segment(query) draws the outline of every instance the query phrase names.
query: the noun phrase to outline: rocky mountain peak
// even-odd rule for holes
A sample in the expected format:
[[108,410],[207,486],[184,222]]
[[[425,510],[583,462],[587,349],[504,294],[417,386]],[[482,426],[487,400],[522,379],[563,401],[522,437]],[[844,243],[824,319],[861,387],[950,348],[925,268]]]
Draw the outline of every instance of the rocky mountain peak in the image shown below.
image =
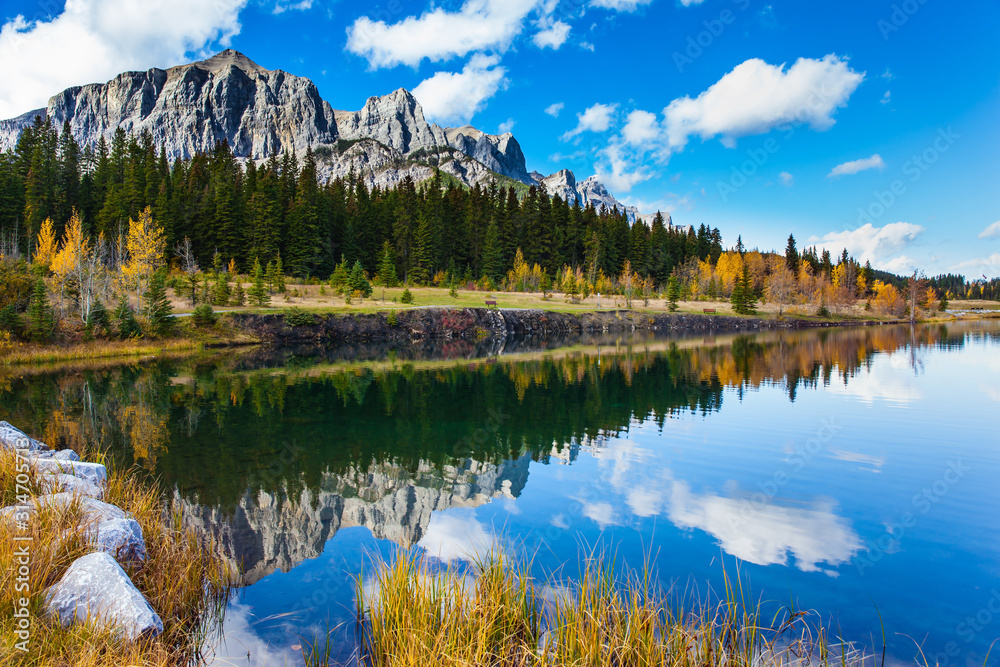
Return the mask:
[[266,75],[269,71],[254,62],[242,53],[232,49],[227,49],[205,60],[172,68],[167,71],[191,67],[196,67],[212,73],[218,73],[230,67],[234,67],[249,74]]

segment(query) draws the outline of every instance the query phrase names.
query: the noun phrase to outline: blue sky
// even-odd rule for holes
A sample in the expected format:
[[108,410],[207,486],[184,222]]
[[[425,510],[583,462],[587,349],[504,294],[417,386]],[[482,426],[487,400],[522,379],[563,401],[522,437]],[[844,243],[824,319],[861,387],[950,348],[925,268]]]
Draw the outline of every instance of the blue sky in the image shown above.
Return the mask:
[[106,80],[121,70],[180,64],[231,45],[262,65],[311,78],[334,108],[359,109],[368,97],[403,87],[415,92],[431,118],[446,126],[470,123],[488,132],[512,130],[525,152],[528,167],[546,174],[568,167],[580,178],[596,173],[619,198],[645,211],[670,210],[677,224],[719,226],[728,245],[740,234],[749,245],[781,249],[790,231],[800,242],[842,249],[894,271],[961,272],[969,277],[1000,276],[1000,52],[996,46],[1000,9],[993,1],[885,0],[826,3],[738,0],[461,0],[431,4],[428,0],[385,0],[372,5],[318,0],[81,0],[35,3],[7,0],[0,39],[0,116],[7,117],[44,105],[48,96],[69,85]]

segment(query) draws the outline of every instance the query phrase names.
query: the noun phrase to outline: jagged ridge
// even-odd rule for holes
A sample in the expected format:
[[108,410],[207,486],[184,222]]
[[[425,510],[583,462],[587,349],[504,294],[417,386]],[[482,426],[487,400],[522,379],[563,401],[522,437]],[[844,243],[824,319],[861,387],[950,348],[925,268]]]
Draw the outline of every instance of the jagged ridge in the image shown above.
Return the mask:
[[[294,151],[301,156],[310,147],[321,154],[320,177],[335,177],[352,171],[364,177],[369,186],[392,187],[408,176],[418,182],[428,178],[436,166],[468,185],[489,181],[499,174],[528,185],[544,184],[550,192],[584,205],[591,203],[625,212],[631,223],[640,216],[636,209],[619,203],[593,176],[578,184],[567,169],[547,177],[527,172],[522,149],[512,134],[490,135],[470,126],[446,128],[426,122],[419,102],[405,89],[369,98],[363,108],[353,112],[333,109],[320,95],[313,81],[278,70],[267,70],[235,50],[228,49],[206,60],[170,68],[122,73],[106,83],[71,87],[52,97],[46,107],[0,123],[0,150],[13,148],[21,131],[38,115],[48,116],[59,128],[66,120],[80,144],[95,146],[102,137],[109,141],[117,128],[137,134],[147,130],[170,160],[212,150],[217,141],[227,141],[236,157],[259,161],[276,154]],[[356,142],[346,150],[336,150],[343,141]],[[443,155],[441,150],[454,148],[459,154]]]

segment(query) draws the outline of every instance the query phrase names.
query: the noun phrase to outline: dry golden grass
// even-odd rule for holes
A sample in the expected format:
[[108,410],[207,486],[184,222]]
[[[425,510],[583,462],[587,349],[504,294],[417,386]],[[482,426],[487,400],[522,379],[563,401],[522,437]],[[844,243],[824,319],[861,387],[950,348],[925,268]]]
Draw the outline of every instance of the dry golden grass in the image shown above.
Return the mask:
[[[527,574],[527,567],[497,552],[477,563],[472,577],[449,570],[434,574],[425,563],[404,557],[379,568],[371,591],[358,584],[361,663],[371,667],[420,667],[431,664],[460,667],[485,666],[497,667],[613,665],[623,667],[665,665],[680,667],[764,667],[791,664],[860,664],[864,656],[847,644],[831,646],[823,630],[814,628],[803,613],[788,609],[768,620],[759,607],[749,604],[741,587],[726,579],[726,598],[716,607],[688,612],[669,605],[667,597],[654,588],[650,574],[628,576],[624,581],[599,560],[588,560],[578,583],[540,586]],[[310,664],[325,664],[313,657]]]
[[[19,530],[13,522],[0,521],[0,664],[9,665],[97,667],[107,665],[160,666],[189,664],[198,652],[203,635],[220,617],[229,593],[229,574],[219,553],[203,537],[181,527],[179,517],[168,510],[159,492],[134,471],[110,471],[105,500],[131,513],[142,527],[148,554],[147,562],[122,565],[164,622],[165,632],[157,638],[132,642],[122,640],[113,629],[84,623],[64,627],[43,612],[43,590],[57,582],[75,559],[91,551],[83,537],[84,519],[77,503],[63,508],[40,508],[29,521],[26,532]],[[27,652],[17,649],[15,606],[20,595],[29,597],[30,635]],[[30,536],[28,592],[16,592],[17,565],[14,550],[24,542],[15,542],[14,536]],[[13,452],[0,449],[0,486],[6,498],[17,477]]]
[[0,365],[40,364],[69,361],[94,360],[112,358],[131,358],[165,354],[169,353],[195,351],[201,348],[200,342],[179,338],[148,341],[142,339],[132,340],[102,340],[62,345],[47,345],[32,343],[15,343],[4,355],[0,356]]

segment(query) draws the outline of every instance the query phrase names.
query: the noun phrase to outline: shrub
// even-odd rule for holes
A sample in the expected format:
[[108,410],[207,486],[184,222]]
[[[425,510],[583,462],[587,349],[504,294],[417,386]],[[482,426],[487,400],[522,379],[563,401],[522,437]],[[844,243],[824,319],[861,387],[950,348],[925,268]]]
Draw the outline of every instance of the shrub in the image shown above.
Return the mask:
[[412,304],[414,299],[412,294],[407,286],[402,294],[400,298],[400,302],[406,304]]
[[217,321],[217,317],[211,305],[207,303],[197,306],[193,312],[192,319],[194,326],[199,327],[206,327],[214,325]]
[[316,324],[316,319],[314,315],[298,307],[292,307],[287,310],[284,315],[284,320],[287,325],[293,327],[308,326],[312,326]]
[[394,327],[398,325],[398,319],[396,311],[390,311],[387,316],[387,325]]

